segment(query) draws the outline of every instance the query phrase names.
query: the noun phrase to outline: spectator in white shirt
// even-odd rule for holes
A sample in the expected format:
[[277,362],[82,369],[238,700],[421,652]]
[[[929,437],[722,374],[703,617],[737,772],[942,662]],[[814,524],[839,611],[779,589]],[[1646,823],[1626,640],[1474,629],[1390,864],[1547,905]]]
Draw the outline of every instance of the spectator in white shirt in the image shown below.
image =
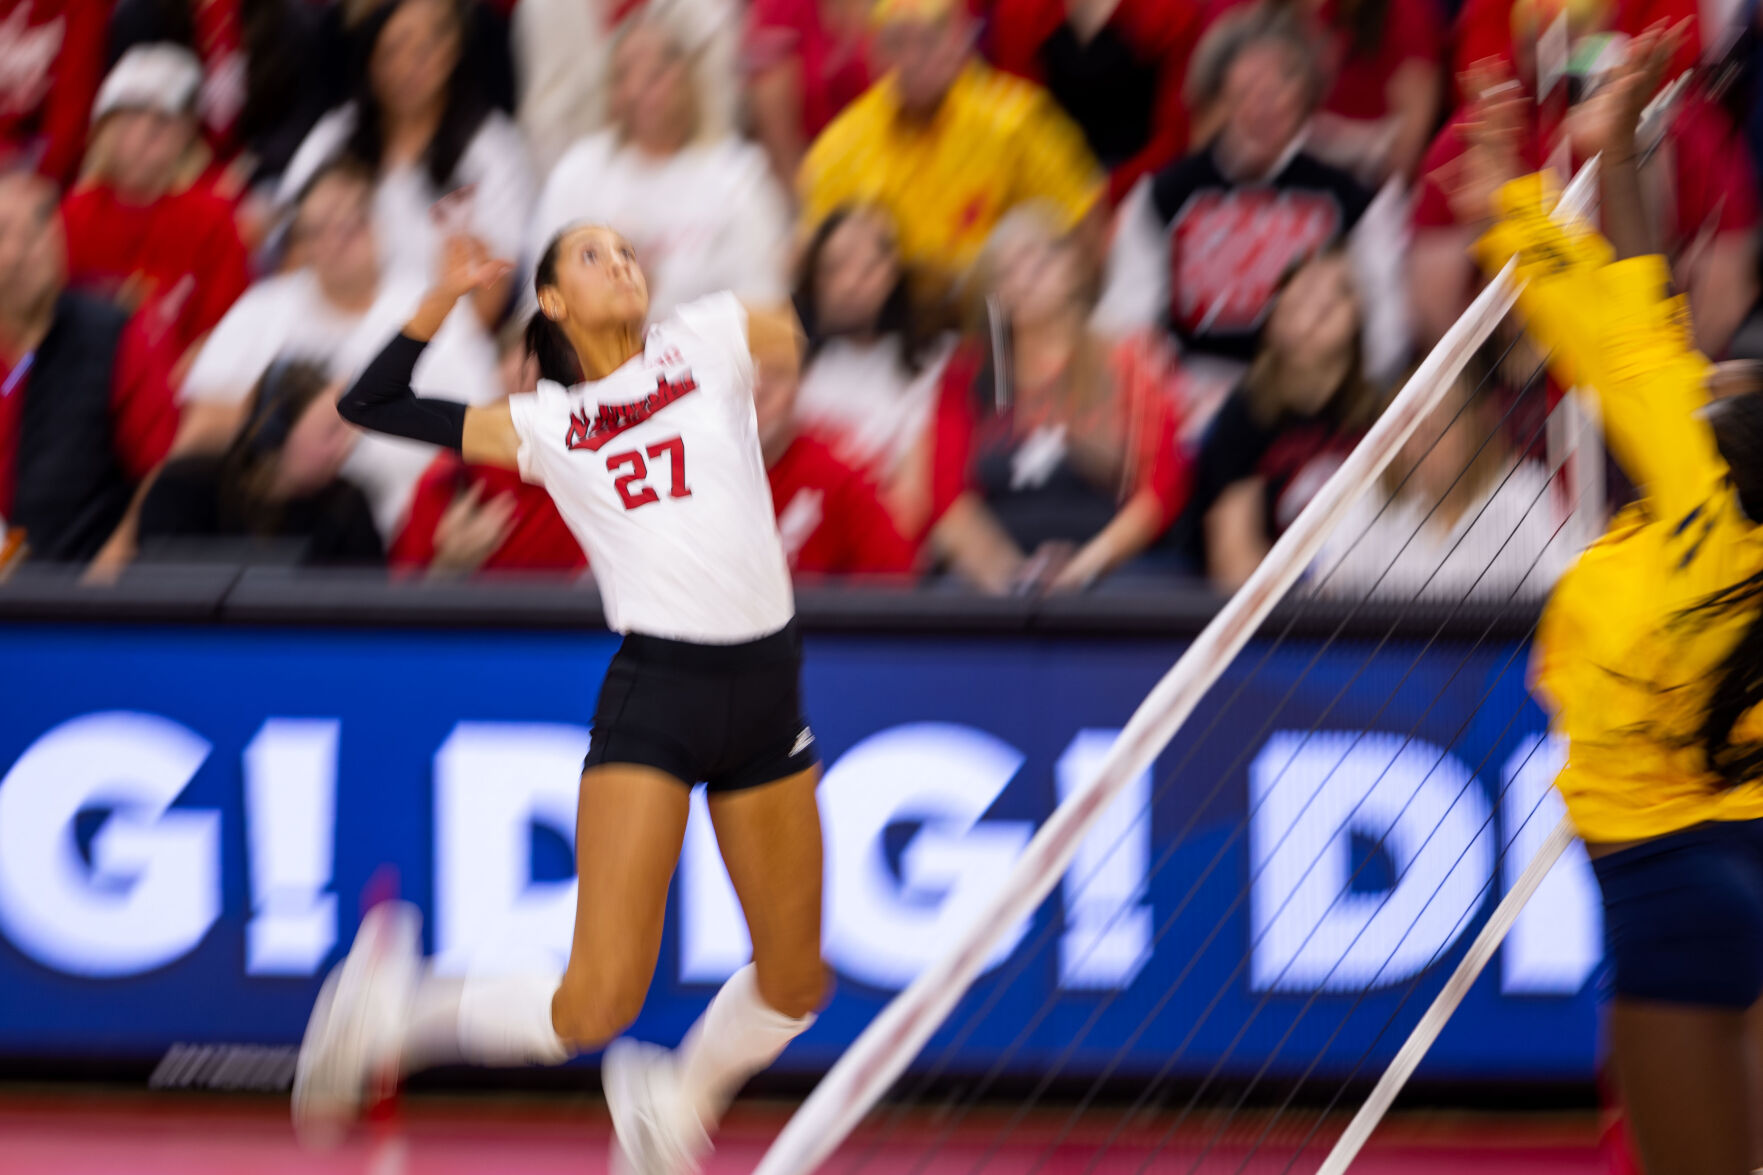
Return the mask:
[[[324,162],[344,154],[365,165],[377,178],[374,207],[377,234],[391,273],[427,281],[435,274],[443,235],[430,211],[442,197],[459,193],[466,228],[500,257],[517,259],[532,205],[533,179],[525,149],[514,123],[486,102],[464,61],[461,12],[454,0],[391,0],[365,20],[359,34],[366,61],[354,100],[327,114],[311,131],[284,173],[278,199],[286,207]],[[488,326],[501,321],[516,279],[513,274],[474,296],[481,317]]]
[[743,5],[729,0],[560,0],[518,0],[511,22],[519,88],[518,119],[537,169],[548,174],[572,143],[607,127],[610,117],[609,77],[611,50],[617,25],[637,11],[651,17],[668,14],[697,32],[702,42],[700,74],[704,85],[706,132],[716,136],[736,131],[741,100],[737,70]]
[[677,16],[644,14],[623,28],[613,49],[611,68],[612,126],[571,146],[547,180],[528,239],[530,259],[565,225],[586,221],[613,226],[635,245],[649,278],[652,320],[660,321],[678,305],[729,289],[748,302],[775,303],[787,296],[788,208],[761,148],[717,129],[706,119],[706,93],[699,76],[703,34],[687,28]]
[[891,218],[885,210],[873,206],[836,210],[821,223],[803,250],[794,300],[809,341],[796,405],[798,416],[823,435],[836,441],[837,454],[876,483],[885,506],[904,533],[915,534],[927,524],[930,507],[928,442],[943,371],[955,345],[951,335],[935,336],[910,300],[910,282],[900,259]]
[[1367,488],[1331,535],[1311,570],[1317,594],[1339,598],[1411,601],[1499,603],[1542,598],[1574,556],[1572,532],[1564,526],[1563,492],[1540,462],[1515,454],[1496,394],[1482,364],[1472,363],[1436,408],[1422,422],[1386,470],[1380,484]]
[[[220,321],[197,356],[180,390],[184,416],[177,452],[223,450],[241,424],[249,394],[265,370],[279,358],[303,359],[320,365],[332,379],[348,381],[398,332],[420,301],[428,283],[420,279],[384,273],[375,240],[372,177],[351,161],[338,159],[313,176],[299,199],[290,233],[292,248],[305,265],[253,285]],[[417,368],[417,380],[426,393],[478,404],[499,395],[495,348],[470,306],[462,304],[443,326]],[[420,475],[435,453],[429,447],[388,438],[363,437],[342,473],[366,491],[382,536],[395,535]]]

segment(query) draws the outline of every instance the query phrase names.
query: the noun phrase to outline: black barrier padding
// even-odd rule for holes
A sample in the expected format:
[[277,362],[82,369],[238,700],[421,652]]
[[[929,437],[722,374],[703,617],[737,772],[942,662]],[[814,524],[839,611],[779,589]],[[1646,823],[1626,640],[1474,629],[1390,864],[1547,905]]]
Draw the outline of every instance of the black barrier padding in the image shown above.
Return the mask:
[[[73,570],[23,568],[0,584],[0,622],[193,623],[305,626],[595,630],[605,623],[595,589],[551,578],[499,577],[463,581],[387,579],[383,573],[208,566],[132,568],[112,585],[84,584]],[[1190,636],[1198,633],[1222,605],[1221,598],[1200,585],[1146,583],[1083,596],[1041,599],[995,598],[964,592],[857,583],[798,588],[798,612],[805,631],[1120,636]],[[1537,622],[1538,604],[1467,606],[1293,599],[1275,609],[1264,628],[1301,636],[1333,633],[1393,637],[1459,632],[1494,638],[1523,636]]]

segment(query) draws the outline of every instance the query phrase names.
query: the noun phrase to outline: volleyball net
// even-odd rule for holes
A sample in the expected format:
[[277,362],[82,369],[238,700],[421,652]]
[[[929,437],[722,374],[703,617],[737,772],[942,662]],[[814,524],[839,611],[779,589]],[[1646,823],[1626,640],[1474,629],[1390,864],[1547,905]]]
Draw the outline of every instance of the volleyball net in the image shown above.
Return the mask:
[[[1561,758],[1524,686],[1528,638],[1551,579],[1603,525],[1603,458],[1595,418],[1552,385],[1511,313],[1516,294],[1509,265],[1447,333],[1259,565],[1108,744],[1061,766],[1060,801],[962,932],[879,1014],[799,1109],[756,1169],[759,1175],[855,1174],[917,1147],[910,1171],[1173,1170],[1343,1171],[1504,941],[1500,982],[1506,991],[1572,994],[1600,956],[1595,922],[1567,929],[1550,912],[1592,901],[1590,876],[1550,785]],[[1052,972],[1080,997],[1026,1006],[1018,994]],[[1569,186],[1557,215],[1586,214],[1596,186],[1590,165]],[[1291,701],[1301,690],[1311,699],[1300,718]],[[975,1041],[990,1060],[974,1071]]]

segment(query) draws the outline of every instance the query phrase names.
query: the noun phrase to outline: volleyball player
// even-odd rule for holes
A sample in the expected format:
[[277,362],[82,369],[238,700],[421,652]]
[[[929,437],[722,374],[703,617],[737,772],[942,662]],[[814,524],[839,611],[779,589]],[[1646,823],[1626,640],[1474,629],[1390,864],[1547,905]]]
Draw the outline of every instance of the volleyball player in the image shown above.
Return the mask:
[[[1634,157],[1635,124],[1669,57],[1674,39],[1656,32],[1639,39],[1599,114],[1611,120],[1601,143],[1606,241],[1582,226],[1563,229],[1548,214],[1539,176],[1505,184],[1494,201],[1500,218],[1479,246],[1482,261],[1496,269],[1516,254],[1527,328],[1549,347],[1558,381],[1596,394],[1609,446],[1642,493],[1558,583],[1537,634],[1536,682],[1570,748],[1557,784],[1590,855],[1602,896],[1610,977],[1609,1037],[1622,1100],[1648,1175],[1739,1175],[1763,1164],[1763,1065],[1747,1032],[1747,1017],[1763,1010],[1763,522],[1763,393],[1709,399],[1717,371],[1692,348],[1683,299],[1668,296],[1669,270],[1649,251]],[[1499,172],[1500,135],[1484,133],[1479,168]],[[1496,130],[1502,116],[1490,108],[1481,121]]]
[[753,962],[730,978],[675,1053],[619,1040],[606,1050],[602,1073],[617,1136],[614,1167],[651,1175],[694,1171],[709,1148],[709,1134],[741,1085],[810,1024],[825,987],[820,953],[822,845],[815,795],[819,760],[799,702],[800,641],[754,417],[752,343],[796,345],[793,316],[748,310],[726,293],[686,304],[665,321],[646,328],[647,282],[630,245],[609,228],[576,225],[551,240],[536,269],[537,310],[528,331],[543,377],[537,391],[482,408],[416,396],[409,385],[417,359],[456,301],[506,273],[479,245],[459,237],[448,242],[442,277],[400,335],[387,345],[341,401],[341,412],[360,427],[460,450],[466,461],[510,468],[547,489],[592,561],[609,625],[626,636],[603,681],[580,788],[576,849],[579,880],[573,944],[566,970],[446,980],[420,966],[417,913],[402,903],[379,906],[365,918],[350,954],[325,982],[301,1051],[294,1090],[295,1121],[309,1133],[333,1134],[356,1113],[369,1085],[436,1063],[554,1064],[604,1045],[637,1016],[658,958],[668,886],[682,845],[691,786],[705,781],[716,837],[752,934]]

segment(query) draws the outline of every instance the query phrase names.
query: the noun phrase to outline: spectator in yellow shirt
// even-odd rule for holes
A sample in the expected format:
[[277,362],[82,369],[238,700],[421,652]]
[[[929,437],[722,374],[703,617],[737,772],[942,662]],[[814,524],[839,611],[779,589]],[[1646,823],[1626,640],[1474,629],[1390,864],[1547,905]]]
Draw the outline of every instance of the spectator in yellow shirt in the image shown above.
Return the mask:
[[[1672,37],[1643,36],[1604,100],[1615,108],[1601,163],[1608,242],[1582,225],[1562,229],[1549,215],[1540,177],[1506,183],[1493,202],[1501,217],[1477,248],[1484,265],[1496,270],[1515,254],[1526,328],[1548,347],[1557,380],[1596,394],[1609,446],[1643,493],[1560,580],[1535,638],[1535,682],[1569,748],[1557,785],[1590,854],[1602,896],[1611,990],[1609,1037],[1621,1095],[1647,1175],[1744,1175],[1763,1161],[1757,1042],[1747,1028],[1763,1010],[1763,525],[1763,393],[1753,390],[1710,403],[1715,370],[1691,345],[1685,301],[1667,296],[1668,266],[1649,246],[1634,158],[1634,125],[1671,55]],[[1477,171],[1498,175],[1499,128],[1524,116],[1497,102],[1483,105]]]
[[1000,220],[1014,207],[1036,200],[1057,209],[1062,230],[1084,229],[1093,258],[1100,256],[1106,179],[1077,128],[1041,87],[990,69],[974,54],[975,23],[959,0],[878,0],[876,51],[888,72],[827,127],[808,152],[799,180],[806,227],[810,231],[836,209],[877,204],[890,212],[898,225],[903,260],[926,277],[927,292],[943,292],[964,274]]

